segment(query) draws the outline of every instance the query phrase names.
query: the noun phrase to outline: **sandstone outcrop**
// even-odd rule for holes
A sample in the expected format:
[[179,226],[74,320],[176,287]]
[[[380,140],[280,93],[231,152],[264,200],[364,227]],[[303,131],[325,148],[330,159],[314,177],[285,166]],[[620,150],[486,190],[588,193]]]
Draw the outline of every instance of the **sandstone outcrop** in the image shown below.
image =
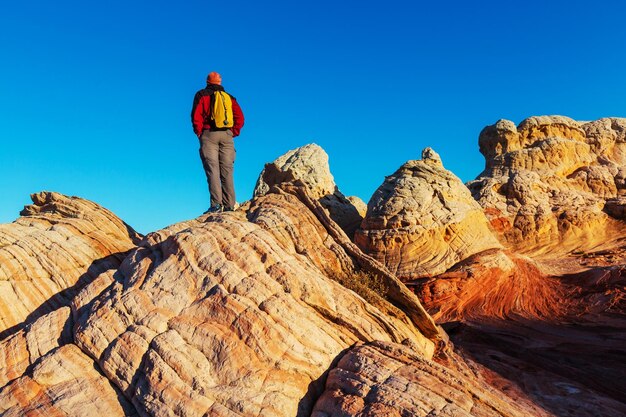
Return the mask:
[[[27,276],[30,293],[63,276],[60,295],[50,294],[29,306],[17,297],[0,299],[2,312],[16,303],[31,311],[0,333],[0,416],[42,415],[59,416],[352,416],[589,416],[626,414],[624,366],[626,339],[626,252],[622,240],[607,241],[601,250],[533,259],[502,248],[490,230],[483,210],[432,149],[425,149],[422,161],[409,161],[381,186],[369,205],[361,236],[378,245],[363,252],[338,223],[319,175],[296,174],[285,162],[267,165],[262,178],[268,187],[234,212],[207,214],[140,237],[109,211],[85,200],[52,193],[37,194],[16,223],[0,226],[0,271],[10,284]],[[579,131],[565,119],[551,127],[538,119],[518,129],[527,133],[484,144],[488,155],[518,146],[523,150],[533,138],[565,132],[611,160],[618,159],[622,149],[605,140],[613,122]],[[620,191],[625,176],[618,170],[613,178],[617,192],[604,194],[604,213],[617,219],[624,205]],[[586,182],[597,196],[609,180],[593,169],[584,172],[602,180]],[[564,161],[552,161],[550,166],[564,169]],[[293,167],[302,164],[294,151]]]
[[25,207],[20,216],[14,223],[0,225],[0,335],[6,334],[9,329],[21,327],[25,321],[34,319],[61,306],[66,305],[81,286],[90,281],[102,271],[118,267],[125,253],[132,248],[140,236],[107,209],[87,200],[75,197],[69,197],[56,193],[42,192],[31,196],[34,204]]
[[[184,413],[188,415],[308,415],[323,386],[325,373],[338,355],[354,343],[374,340],[401,343],[426,358],[431,358],[440,342],[439,331],[411,292],[373,260],[360,253],[317,200],[309,196],[303,186],[285,184],[254,200],[248,210],[205,216],[147,235],[116,270],[106,269],[77,291],[71,303],[72,315],[66,307],[39,318],[34,324],[10,334],[0,346],[4,378],[0,394],[6,415],[21,415],[38,407],[60,415],[98,415],[108,410],[114,415],[167,415]],[[386,277],[388,294],[371,303],[339,283],[360,270]]]
[[431,148],[423,150],[422,160],[408,161],[393,174],[388,176],[369,201],[367,214],[355,236],[355,243],[365,252],[384,264],[394,273],[403,279],[411,279],[439,274],[458,262],[476,253],[501,246],[489,228],[488,222],[482,210],[460,179],[443,167],[440,157]]
[[481,132],[479,140],[480,150],[486,159],[485,169],[476,180],[467,183],[473,195],[484,209],[494,229],[498,231],[501,240],[517,251],[538,254],[556,250],[560,251],[587,250],[624,233],[623,222],[614,219],[624,220],[621,199],[625,194],[626,152],[626,119],[607,118],[589,122],[578,122],[563,116],[530,117],[516,127],[511,121],[501,120]]
[[312,417],[343,416],[397,417],[410,416],[473,416],[542,417],[551,415],[528,401],[518,398],[514,400],[485,384],[480,384],[473,375],[462,373],[426,359],[403,346],[379,341],[357,346],[346,353],[330,372],[326,384],[326,389],[315,405]]
[[269,192],[271,186],[277,184],[290,180],[300,180],[305,184],[312,198],[319,199],[328,195],[332,195],[337,189],[333,176],[330,171],[328,155],[321,147],[315,144],[309,144],[287,152],[268,165],[273,165],[278,168],[270,173],[266,173],[266,168],[262,171],[258,179],[253,193],[255,198]]
[[479,322],[494,319],[510,319],[523,316],[529,319],[557,318],[565,308],[559,303],[567,301],[564,295],[531,259],[518,256],[499,250],[490,250],[472,256],[460,262],[444,273],[436,276],[407,282],[408,286],[414,289],[435,320],[441,323],[468,320]]
[[363,202],[357,197],[346,197],[339,190],[330,171],[328,154],[319,146],[315,144],[308,144],[288,152],[265,166],[258,179],[253,193],[255,197],[266,194],[272,186],[286,182],[299,180],[303,182],[312,197],[318,200],[329,212],[334,221],[351,237],[359,226],[363,217]]
[[44,416],[108,416],[117,417],[138,415],[132,405],[121,396],[105,377],[98,372],[92,360],[73,344],[67,344],[55,350],[41,359],[28,374],[12,381],[0,389],[0,415],[7,417],[18,417],[35,415]]
[[[143,247],[130,256],[121,269],[126,277],[125,284],[116,284],[101,297],[80,321],[76,336],[77,343],[94,358],[100,358],[100,366],[144,414],[167,415],[182,407],[188,415],[245,415],[290,416],[310,412],[314,396],[307,398],[307,392],[321,389],[314,384],[342,351],[358,340],[385,340],[409,343],[426,356],[432,356],[434,345],[405,320],[393,319],[323,274],[309,257],[330,256],[325,266],[347,262],[345,253],[332,254],[323,246],[301,253],[300,242],[288,233],[308,210],[296,199],[269,195],[260,198],[252,209],[251,223],[237,214],[207,217],[205,221],[186,224],[184,229],[164,239],[148,236]],[[308,245],[325,242],[324,229],[311,215],[303,224],[309,225]],[[276,222],[283,216],[296,218],[283,223]]]
[[94,361],[72,344],[72,332],[73,320],[69,307],[63,307],[39,318],[25,327],[12,334],[0,342],[0,412],[1,416],[45,415],[62,416],[136,416],[136,412],[130,402],[122,398],[120,394],[98,370]]
[[70,343],[72,339],[71,327],[72,321],[69,307],[63,307],[41,317],[26,327],[17,331],[0,342],[0,383],[0,387],[23,375],[31,365],[37,362],[40,358],[61,346]]
[[[503,386],[514,382],[538,404],[558,416],[573,414],[578,416],[619,415],[626,413],[626,383],[623,378],[626,353],[626,280],[623,268],[626,258],[623,250],[588,253],[578,259],[561,257],[553,260],[554,266],[538,263],[528,258],[499,250],[491,250],[472,256],[439,276],[409,282],[434,318],[446,328],[455,346],[477,362],[485,364],[499,375],[509,380]],[[543,272],[550,270],[559,271],[559,276]],[[592,267],[580,272],[582,266]]]

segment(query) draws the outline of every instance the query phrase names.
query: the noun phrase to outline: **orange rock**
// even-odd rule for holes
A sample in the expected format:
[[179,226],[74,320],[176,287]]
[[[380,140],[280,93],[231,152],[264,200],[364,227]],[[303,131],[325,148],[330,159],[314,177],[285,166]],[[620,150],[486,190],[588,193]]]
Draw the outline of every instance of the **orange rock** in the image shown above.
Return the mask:
[[[468,372],[462,373],[421,357],[405,347],[391,343],[373,342],[356,346],[347,352],[330,372],[326,384],[326,389],[316,404],[311,417],[320,417],[334,415],[365,415],[374,417],[403,416],[466,416],[547,417],[552,415],[533,404],[526,398],[511,399]],[[462,361],[457,356],[454,361]]]
[[424,160],[406,162],[378,188],[368,203],[368,212],[355,236],[355,242],[363,251],[382,263],[400,278],[409,279],[440,274],[458,262],[474,254],[488,249],[502,247],[492,232],[484,213],[460,179],[444,168],[438,155],[429,148],[424,151]]
[[34,204],[24,208],[22,216],[13,223],[0,225],[0,335],[6,335],[46,313],[69,303],[74,294],[86,283],[105,270],[117,268],[125,253],[132,248],[139,237],[132,229],[109,211],[89,201],[75,197],[69,197],[56,193],[42,192],[31,196]]
[[[390,316],[331,278],[358,268],[357,261],[342,245],[352,244],[337,226],[325,227],[333,222],[320,204],[304,194],[313,211],[294,194],[283,191],[254,199],[247,213],[240,211],[206,216],[148,235],[140,247],[131,253],[121,266],[125,282],[114,282],[82,310],[75,328],[75,341],[81,349],[97,360],[103,372],[143,414],[163,415],[184,409],[188,415],[225,414],[292,416],[311,408],[323,381],[322,376],[340,353],[357,341],[380,340],[407,344],[425,357],[432,357],[439,332],[424,311],[421,323],[418,314],[397,311],[396,316]],[[406,297],[413,297],[413,307],[400,297],[409,312],[422,306],[407,289]]]
[[486,160],[485,169],[476,179],[467,184],[502,240],[509,247],[519,252],[537,255],[549,252],[567,253],[576,250],[589,250],[602,243],[623,235],[626,230],[620,220],[624,217],[614,201],[626,191],[625,175],[626,155],[626,119],[606,118],[591,122],[578,122],[562,116],[541,116],[526,119],[517,127],[510,121],[502,120],[482,130],[479,139],[480,149]]

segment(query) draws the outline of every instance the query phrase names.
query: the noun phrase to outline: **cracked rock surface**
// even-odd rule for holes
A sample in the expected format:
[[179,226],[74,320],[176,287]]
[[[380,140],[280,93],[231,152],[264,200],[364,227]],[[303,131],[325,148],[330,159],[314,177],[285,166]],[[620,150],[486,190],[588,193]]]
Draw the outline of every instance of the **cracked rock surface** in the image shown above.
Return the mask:
[[[430,359],[441,342],[440,331],[423,309],[415,296],[381,265],[359,252],[316,199],[310,197],[302,185],[284,186],[254,200],[245,210],[204,216],[144,236],[116,268],[105,268],[76,290],[69,304],[10,331],[0,342],[0,416],[19,416],[41,410],[57,415],[75,416],[104,415],[231,415],[280,416],[309,415],[316,400],[324,388],[324,375],[342,353],[355,343],[376,340],[399,343]],[[359,273],[378,273],[387,284],[388,294],[370,302],[338,282]],[[110,233],[109,238],[119,245],[118,236]],[[48,208],[58,214],[53,201]],[[54,201],[67,201],[59,195]]]
[[140,236],[110,211],[88,200],[50,192],[41,192],[31,196],[33,204],[25,207],[20,216],[14,223],[0,225],[0,335],[23,326],[26,319],[33,320],[48,312],[68,304],[78,290],[102,271],[117,268],[128,250],[134,247]]
[[336,367],[329,372],[326,389],[315,405],[312,417],[345,416],[375,416],[398,417],[421,416],[444,416],[483,417],[492,416],[523,417],[531,415],[538,417],[546,417],[551,415],[521,398],[516,401],[497,390],[489,387],[484,381],[479,381],[467,366],[461,363],[459,369],[453,369],[416,355],[404,346],[383,342],[373,342],[354,347],[342,357]]
[[[611,179],[584,157],[587,147],[602,161],[621,159],[619,119],[581,124],[566,118],[535,118],[517,127],[501,121],[494,137],[487,135],[480,148],[493,159],[536,146],[555,146],[555,156],[572,148],[583,161],[567,179],[579,181],[584,170],[590,195],[605,202],[601,224],[614,237],[593,251],[578,250],[565,256],[549,247],[558,241],[567,251],[573,226],[546,240],[547,250],[530,242],[529,251],[540,256],[516,253],[506,231],[507,218],[473,200],[469,190],[443,164],[435,151],[425,148],[421,161],[408,161],[376,191],[355,242],[327,199],[329,188],[317,193],[307,174],[296,174],[318,150],[302,147],[288,163],[268,164],[263,175],[267,188],[235,211],[205,215],[141,236],[106,209],[86,200],[46,192],[37,194],[16,222],[0,228],[0,312],[0,416],[298,416],[404,416],[507,416],[564,417],[626,414],[624,360],[626,236],[617,232],[625,205],[621,192],[625,176],[620,165]],[[516,163],[489,165],[489,172],[516,176],[510,183],[522,206],[534,198],[532,193],[560,183],[550,175],[564,175],[570,168],[566,159],[541,162],[551,151],[530,164],[520,155],[505,159]],[[569,193],[571,208],[588,200],[576,193]],[[503,249],[495,234],[510,247]],[[530,186],[523,175],[534,178]]]

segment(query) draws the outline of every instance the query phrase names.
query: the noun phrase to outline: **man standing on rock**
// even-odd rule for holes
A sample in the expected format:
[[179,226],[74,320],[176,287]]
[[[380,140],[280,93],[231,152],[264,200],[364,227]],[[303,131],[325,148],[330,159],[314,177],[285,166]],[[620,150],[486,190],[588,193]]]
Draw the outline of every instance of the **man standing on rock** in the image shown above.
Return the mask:
[[244,115],[236,99],[226,92],[221,84],[221,75],[216,72],[210,72],[207,77],[207,87],[195,93],[191,115],[193,129],[200,141],[200,155],[207,178],[210,195],[210,208],[204,213],[227,211],[233,211],[236,203],[233,176],[234,162],[236,153],[233,138],[239,135],[240,131],[244,124]]

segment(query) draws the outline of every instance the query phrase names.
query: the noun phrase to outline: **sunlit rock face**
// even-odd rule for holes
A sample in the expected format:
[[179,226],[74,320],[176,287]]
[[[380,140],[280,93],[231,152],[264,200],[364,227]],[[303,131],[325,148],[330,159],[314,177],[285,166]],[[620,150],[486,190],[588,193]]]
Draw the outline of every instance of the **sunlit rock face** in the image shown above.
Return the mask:
[[7,417],[15,417],[35,415],[50,416],[137,416],[136,410],[111,384],[97,369],[93,360],[73,344],[65,344],[37,361],[27,374],[13,380],[0,389],[0,414]]
[[330,171],[328,154],[319,146],[315,144],[308,144],[288,152],[265,166],[258,179],[253,193],[255,197],[266,194],[272,186],[288,181],[301,181],[308,190],[310,195],[321,203],[329,212],[334,221],[352,238],[354,232],[359,226],[363,217],[364,213],[362,200],[357,197],[345,197],[339,190]]
[[[1,410],[8,415],[25,415],[38,407],[60,415],[102,415],[107,408],[111,415],[190,415],[237,415],[280,416],[309,415],[315,401],[324,388],[324,375],[344,350],[355,343],[376,340],[399,343],[430,359],[441,344],[440,331],[423,309],[416,297],[378,263],[362,254],[303,185],[279,184],[270,192],[253,200],[244,210],[208,215],[146,235],[115,270],[105,269],[76,291],[69,305],[42,316],[24,328],[12,330],[0,343],[0,362],[3,378],[0,382]],[[339,282],[358,278],[358,273],[379,274],[385,285],[385,295],[372,294],[372,303],[358,295],[369,289],[351,291]]]
[[90,281],[101,272],[118,267],[126,252],[135,246],[133,242],[138,240],[139,235],[110,211],[90,201],[75,197],[68,197],[57,193],[41,192],[31,196],[33,204],[25,207],[20,216],[14,223],[0,225],[0,334],[12,328],[21,327],[27,319],[34,319],[63,305],[68,305],[72,297],[85,283]]
[[485,169],[476,180],[467,183],[474,197],[479,202],[502,241],[515,250],[535,254],[557,250],[561,252],[589,249],[607,240],[623,234],[623,223],[615,220],[624,220],[623,200],[626,190],[626,119],[606,118],[590,122],[578,122],[563,116],[529,117],[516,127],[511,121],[502,120],[482,130],[479,140],[480,151],[486,159]]
[[518,397],[514,399],[492,387],[476,373],[477,364],[472,370],[455,355],[450,358],[447,367],[417,355],[405,346],[384,342],[374,342],[356,346],[347,352],[330,372],[326,384],[326,389],[316,403],[311,417],[343,416],[399,417],[408,416],[466,416],[547,417],[552,415],[526,400]]
[[0,367],[3,371],[0,375],[0,386],[3,386],[12,380],[22,376],[30,366],[37,362],[43,356],[72,341],[72,327],[71,312],[69,307],[63,307],[41,317],[29,325],[16,331],[8,337],[4,338],[0,343]]
[[362,250],[382,263],[403,280],[440,274],[459,261],[484,250],[502,247],[492,233],[482,209],[459,178],[443,167],[440,157],[432,149],[428,148],[423,151],[423,159],[410,161],[401,166],[394,174],[388,176],[369,201],[367,214],[355,236],[355,242]]
[[254,197],[266,194],[269,190],[271,186],[283,182],[285,178],[278,178],[282,173],[283,177],[289,173],[293,176],[290,180],[300,179],[304,184],[313,198],[319,199],[327,195],[333,194],[337,188],[333,176],[330,171],[328,154],[319,146],[315,144],[309,144],[289,151],[282,155],[270,164],[275,165],[278,169],[271,173],[273,175],[266,174],[266,168],[262,171],[257,181],[254,192]]
[[[328,204],[326,191],[273,163],[265,167],[266,189],[234,212],[202,215],[141,237],[111,213],[86,200],[49,193],[38,194],[16,223],[0,226],[2,273],[23,268],[29,276],[43,276],[28,283],[33,292],[58,273],[79,277],[66,283],[62,302],[45,303],[0,334],[0,416],[48,415],[55,416],[365,416],[586,416],[626,414],[624,371],[626,315],[623,268],[626,252],[618,242],[607,242],[601,251],[532,258],[501,247],[478,204],[432,149],[425,149],[421,161],[410,161],[384,182],[371,202],[365,222],[356,239],[363,251],[351,239]],[[616,176],[617,197],[607,200],[615,218],[623,206]],[[358,239],[373,237],[389,240],[371,250]],[[47,240],[54,242],[37,252],[18,252],[22,246],[33,246]],[[16,299],[3,299],[0,308],[9,309]]]
[[34,321],[4,338],[0,342],[0,415],[14,417],[30,415],[75,416],[137,416],[136,410],[127,399],[123,398],[120,392],[100,371],[95,361],[73,344],[72,328],[74,323],[70,307],[62,307],[40,317]]
[[[311,408],[317,381],[342,351],[359,340],[383,340],[408,343],[428,358],[433,354],[433,343],[421,334],[401,312],[399,318],[389,317],[324,274],[315,264],[323,262],[328,275],[351,262],[339,247],[326,248],[327,232],[306,207],[295,198],[272,194],[255,201],[248,218],[241,212],[211,216],[185,223],[146,237],[142,245],[125,260],[119,271],[126,277],[123,283],[114,283],[79,317],[75,337],[77,345],[98,361],[103,371],[142,412],[152,415],[169,415],[183,409],[187,415],[256,415],[291,416]],[[299,241],[301,232],[289,233],[293,225],[307,227],[306,242]],[[306,247],[311,247],[311,259],[307,254]]]

